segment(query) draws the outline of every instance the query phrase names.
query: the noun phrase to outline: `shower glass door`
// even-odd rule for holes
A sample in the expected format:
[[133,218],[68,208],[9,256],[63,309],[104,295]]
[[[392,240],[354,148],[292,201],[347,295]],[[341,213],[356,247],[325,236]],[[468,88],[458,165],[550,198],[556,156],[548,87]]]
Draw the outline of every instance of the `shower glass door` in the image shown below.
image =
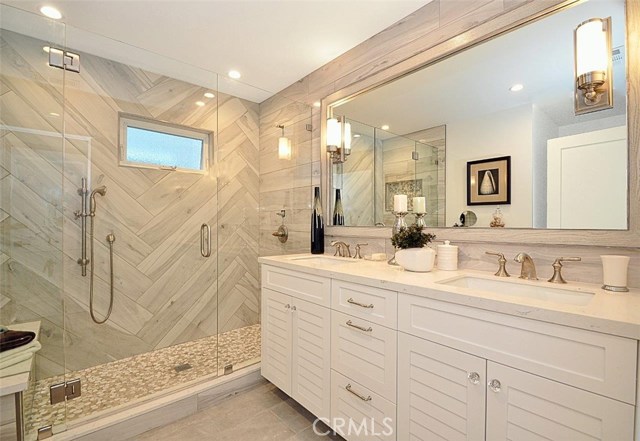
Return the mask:
[[[65,197],[63,137],[64,70],[48,66],[50,51],[65,47],[65,25],[56,22],[0,4],[0,325],[13,329],[33,330],[39,342],[24,346],[18,354],[3,353],[0,370],[0,384],[16,378],[23,372],[31,370],[28,389],[24,393],[24,410],[27,439],[34,439],[37,427],[64,423],[66,404],[48,405],[49,392],[48,385],[63,381],[65,372],[63,295],[64,289],[63,267],[65,259],[64,250]],[[0,429],[2,436],[11,439],[11,432],[15,431],[12,396],[1,397],[2,418]]]

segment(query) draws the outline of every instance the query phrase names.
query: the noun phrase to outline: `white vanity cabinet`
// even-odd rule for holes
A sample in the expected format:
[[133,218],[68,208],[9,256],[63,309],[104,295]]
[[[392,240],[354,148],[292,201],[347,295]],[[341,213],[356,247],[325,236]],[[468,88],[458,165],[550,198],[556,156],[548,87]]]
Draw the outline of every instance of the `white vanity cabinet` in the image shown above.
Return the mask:
[[[298,278],[308,276],[278,268],[264,266],[262,273],[263,280],[262,295],[262,356],[261,367],[262,375],[318,417],[329,418],[331,406],[329,383],[331,375],[330,365],[331,337],[329,299],[329,279],[312,276],[302,284]],[[266,286],[274,286],[273,279],[288,287],[287,293],[276,291]],[[326,299],[326,306],[321,305],[322,299]]]
[[475,441],[538,440],[577,441],[582,440],[633,441],[636,410],[638,340],[526,317],[527,308],[507,314],[442,300],[448,294],[439,288],[423,287],[418,296],[388,289],[371,277],[371,286],[359,283],[372,272],[349,281],[264,264],[262,275],[262,374],[318,417],[330,419],[330,425],[348,441],[373,440],[398,441],[466,440]]
[[398,379],[398,439],[427,440],[526,440],[530,439],[628,441],[633,439],[636,381],[637,341],[630,339],[510,316],[416,296],[400,295],[398,308],[400,325]]

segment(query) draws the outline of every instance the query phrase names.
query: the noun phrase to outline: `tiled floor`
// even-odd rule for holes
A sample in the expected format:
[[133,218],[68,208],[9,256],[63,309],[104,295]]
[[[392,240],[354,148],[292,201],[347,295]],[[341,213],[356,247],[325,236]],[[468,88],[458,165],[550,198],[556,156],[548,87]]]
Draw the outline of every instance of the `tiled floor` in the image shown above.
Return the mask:
[[[131,441],[189,441],[193,440],[228,441],[336,441],[344,439],[334,434],[323,436],[315,434],[313,424],[316,418],[297,403],[271,384],[266,382],[229,398],[216,405],[166,426],[149,431],[131,439]],[[319,431],[330,431],[324,424],[318,422],[317,427]]]
[[[153,394],[163,392],[206,377],[215,377],[225,365],[232,364],[236,367],[258,361],[260,356],[260,325],[258,324],[220,334],[138,355],[67,374],[66,379],[80,378],[82,382],[82,394],[79,398],[54,405],[49,404],[49,386],[64,381],[64,376],[54,377],[36,382],[25,396],[26,429],[28,433],[48,424],[56,426],[77,419],[86,417],[140,400]],[[175,366],[189,364],[191,368],[177,372]]]

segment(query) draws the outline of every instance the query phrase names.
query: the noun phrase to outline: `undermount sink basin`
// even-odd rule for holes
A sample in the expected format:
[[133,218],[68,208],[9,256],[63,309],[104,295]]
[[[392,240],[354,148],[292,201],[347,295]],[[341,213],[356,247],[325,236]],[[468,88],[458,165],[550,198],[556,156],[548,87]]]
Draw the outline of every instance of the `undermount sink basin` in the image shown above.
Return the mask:
[[582,306],[587,305],[593,297],[594,293],[590,292],[571,289],[564,289],[546,285],[523,282],[484,278],[471,276],[462,276],[452,279],[436,282],[445,285],[466,288],[474,290],[522,298],[527,298],[558,303]]
[[319,256],[313,255],[311,256],[302,256],[294,257],[288,260],[301,262],[316,263],[326,265],[338,265],[348,263],[353,263],[357,260],[347,258],[324,256]]

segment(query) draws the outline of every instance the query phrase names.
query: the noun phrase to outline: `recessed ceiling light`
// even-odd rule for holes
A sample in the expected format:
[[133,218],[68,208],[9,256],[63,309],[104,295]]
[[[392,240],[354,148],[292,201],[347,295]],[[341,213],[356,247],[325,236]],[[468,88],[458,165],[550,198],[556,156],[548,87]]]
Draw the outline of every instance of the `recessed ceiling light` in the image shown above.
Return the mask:
[[53,19],[60,19],[62,16],[61,12],[56,8],[52,6],[45,5],[40,8],[40,12],[47,17]]
[[315,107],[319,107],[321,106],[321,102],[319,101],[317,101],[313,103],[314,108]]
[[389,130],[389,125],[383,125],[382,124],[381,129],[387,131],[385,130]]
[[204,97],[208,98],[211,99],[209,98],[214,98],[215,96],[214,94],[210,92],[206,92],[205,94],[204,92]]
[[228,76],[233,79],[239,79],[241,76],[240,72],[239,72],[235,70],[231,70],[228,72]]
[[50,47],[48,46],[44,46],[43,49],[44,52],[49,53],[50,51]]
[[204,106],[206,104],[202,101],[196,101],[195,104],[200,107]]
[[513,92],[517,92],[523,90],[524,86],[521,84],[513,84],[515,85],[511,86],[509,90]]

